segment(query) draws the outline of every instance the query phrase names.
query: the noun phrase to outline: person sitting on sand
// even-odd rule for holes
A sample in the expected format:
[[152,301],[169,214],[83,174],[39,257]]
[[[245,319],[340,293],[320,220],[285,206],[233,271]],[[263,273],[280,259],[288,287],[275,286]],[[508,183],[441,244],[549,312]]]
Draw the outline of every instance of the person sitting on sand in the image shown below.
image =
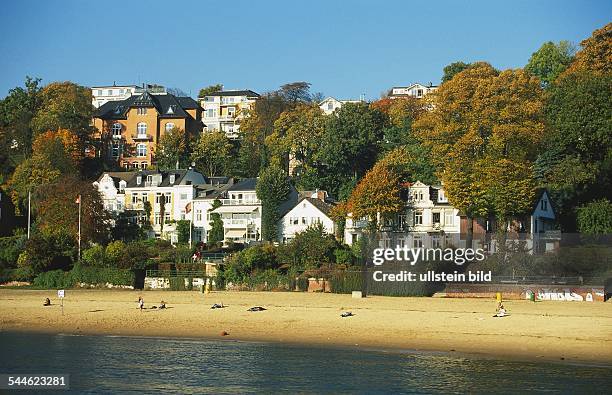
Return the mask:
[[139,297],[138,302],[138,308],[142,311],[144,308],[144,301],[142,297]]
[[49,298],[46,298],[44,302],[43,301],[43,306],[51,306],[51,302]]
[[507,316],[507,313],[505,308],[504,308],[503,304],[500,304],[499,307],[498,311],[495,315],[494,317],[503,317]]
[[165,309],[166,307],[166,303],[162,300],[160,303],[159,309]]

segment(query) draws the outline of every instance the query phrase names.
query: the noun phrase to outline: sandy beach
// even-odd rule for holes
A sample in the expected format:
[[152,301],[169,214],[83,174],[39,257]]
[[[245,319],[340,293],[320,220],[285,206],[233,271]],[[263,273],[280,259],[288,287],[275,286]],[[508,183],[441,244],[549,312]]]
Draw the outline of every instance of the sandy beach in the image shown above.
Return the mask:
[[[511,316],[494,319],[495,301],[478,299],[404,298],[374,296],[363,299],[352,299],[350,295],[277,292],[215,292],[207,294],[192,292],[100,290],[66,290],[63,316],[55,291],[0,289],[0,330],[56,333],[183,337],[253,341],[259,341],[397,350],[422,350],[477,354],[494,357],[593,363],[612,365],[612,304],[548,301],[541,302],[517,301],[504,302]],[[137,309],[138,296],[143,296],[147,308],[164,300],[169,307],[165,310],[148,309],[141,311]],[[251,306],[264,306],[267,311],[247,312]],[[54,305],[49,307],[41,306],[45,297],[49,297]],[[344,311],[352,311],[355,315],[346,319],[339,316]],[[227,308],[209,309],[213,303],[223,303]],[[221,336],[223,330],[230,335]]]

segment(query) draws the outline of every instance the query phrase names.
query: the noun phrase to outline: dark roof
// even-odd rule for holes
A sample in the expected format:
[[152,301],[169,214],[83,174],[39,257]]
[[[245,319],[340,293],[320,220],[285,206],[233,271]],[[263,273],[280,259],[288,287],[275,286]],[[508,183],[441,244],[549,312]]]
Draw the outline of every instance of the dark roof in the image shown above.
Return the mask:
[[246,178],[231,186],[228,190],[229,191],[252,191],[256,190],[257,178]]
[[251,90],[229,90],[227,91],[218,91],[211,94],[205,95],[208,96],[240,96],[255,97],[259,97],[261,96],[257,93]]
[[318,209],[322,212],[329,217],[330,212],[333,207],[333,205],[329,203],[316,198],[305,198],[301,200],[306,200],[310,202],[312,204]]
[[[127,186],[128,188],[139,187],[144,187],[148,175],[155,175],[160,174],[162,175],[162,179],[161,183],[157,184],[158,187],[166,187],[180,184],[181,181],[188,171],[189,170],[181,170],[158,171],[154,170],[148,171],[147,170],[134,173],[133,177],[128,181]],[[170,184],[169,180],[171,174],[175,174],[175,180],[173,184]],[[137,184],[137,180],[138,176],[142,176],[141,184]]]
[[299,193],[291,183],[290,186],[290,190],[288,198],[284,202],[279,205],[278,210],[279,218],[281,218],[291,210],[295,207],[299,199]]
[[100,175],[100,176],[97,181],[101,181],[102,177],[106,175],[110,176],[113,181],[115,188],[119,188],[119,182],[121,181],[125,181],[126,183],[137,173],[133,171],[129,171],[131,172],[106,172]]
[[154,107],[158,112],[162,118],[193,118],[184,110],[189,109],[195,109],[199,108],[198,103],[193,99],[189,97],[177,97],[171,94],[162,94],[156,95],[146,91],[139,95],[134,95],[124,100],[116,101],[109,101],[98,108],[95,117],[105,119],[125,119],[130,108],[139,107]]

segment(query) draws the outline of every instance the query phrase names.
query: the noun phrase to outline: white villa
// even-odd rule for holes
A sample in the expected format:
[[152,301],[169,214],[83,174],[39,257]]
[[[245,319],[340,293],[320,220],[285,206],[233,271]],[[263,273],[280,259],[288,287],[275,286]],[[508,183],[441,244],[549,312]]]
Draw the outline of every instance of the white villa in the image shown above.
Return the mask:
[[237,139],[241,121],[246,116],[260,95],[252,90],[222,90],[198,99],[203,110],[202,117],[202,121],[204,125],[204,131],[209,131],[216,130],[224,132],[230,138]]
[[327,234],[334,235],[335,229],[334,221],[329,217],[333,204],[328,199],[326,191],[318,191],[301,192],[302,197],[293,208],[286,212],[279,222],[279,241],[286,242],[294,238],[297,233],[302,232],[312,225],[320,222]]
[[428,94],[435,91],[438,87],[431,84],[425,85],[418,83],[414,83],[410,85],[402,87],[403,86],[393,87],[389,92],[389,97],[392,98],[410,97],[419,98],[423,98]]

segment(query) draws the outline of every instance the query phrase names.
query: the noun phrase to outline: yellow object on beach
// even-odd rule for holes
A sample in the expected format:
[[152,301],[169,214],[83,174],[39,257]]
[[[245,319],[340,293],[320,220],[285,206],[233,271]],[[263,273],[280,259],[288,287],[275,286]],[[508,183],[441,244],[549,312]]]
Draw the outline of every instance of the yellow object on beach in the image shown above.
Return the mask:
[[497,292],[496,294],[496,298],[497,302],[500,302],[501,304],[502,300],[502,294],[501,292]]

